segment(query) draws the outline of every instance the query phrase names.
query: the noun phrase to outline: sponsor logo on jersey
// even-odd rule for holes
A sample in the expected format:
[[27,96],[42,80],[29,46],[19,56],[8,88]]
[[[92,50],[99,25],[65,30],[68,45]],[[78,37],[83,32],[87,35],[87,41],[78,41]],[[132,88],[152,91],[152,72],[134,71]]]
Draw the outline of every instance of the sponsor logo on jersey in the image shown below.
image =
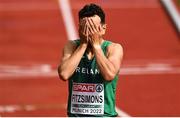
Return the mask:
[[73,82],[73,85],[71,99],[71,113],[82,114],[91,114],[95,115],[95,114],[99,115],[104,113],[104,88],[103,84],[84,83],[77,83]]
[[76,83],[78,84],[73,84],[73,91],[87,92],[95,92],[95,84],[80,84]]

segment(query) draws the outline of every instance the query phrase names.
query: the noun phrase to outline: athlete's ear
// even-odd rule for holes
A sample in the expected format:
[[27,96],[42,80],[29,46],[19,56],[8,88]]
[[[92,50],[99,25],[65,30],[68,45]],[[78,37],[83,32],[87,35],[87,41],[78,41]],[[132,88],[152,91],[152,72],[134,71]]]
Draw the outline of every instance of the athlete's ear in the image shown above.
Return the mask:
[[102,27],[105,31],[107,27],[107,24],[103,24]]
[[107,26],[106,24],[102,24],[102,29],[101,34],[104,35],[105,35]]

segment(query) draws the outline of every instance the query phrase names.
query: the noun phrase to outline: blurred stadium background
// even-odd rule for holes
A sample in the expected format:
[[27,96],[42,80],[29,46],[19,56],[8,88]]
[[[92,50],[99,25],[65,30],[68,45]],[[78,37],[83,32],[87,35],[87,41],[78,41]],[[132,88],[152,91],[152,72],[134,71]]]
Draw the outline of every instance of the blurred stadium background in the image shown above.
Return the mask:
[[61,53],[64,45],[68,39],[72,39],[77,37],[78,12],[86,3],[96,3],[102,6],[106,13],[107,33],[105,38],[122,44],[124,48],[124,58],[119,76],[118,86],[116,99],[117,109],[120,116],[180,116],[180,41],[180,32],[178,28],[178,23],[175,23],[168,9],[170,2],[177,13],[176,19],[180,18],[180,0],[91,0],[0,0],[0,116],[66,116],[67,88],[67,82],[60,81],[57,72],[57,67],[60,62]]

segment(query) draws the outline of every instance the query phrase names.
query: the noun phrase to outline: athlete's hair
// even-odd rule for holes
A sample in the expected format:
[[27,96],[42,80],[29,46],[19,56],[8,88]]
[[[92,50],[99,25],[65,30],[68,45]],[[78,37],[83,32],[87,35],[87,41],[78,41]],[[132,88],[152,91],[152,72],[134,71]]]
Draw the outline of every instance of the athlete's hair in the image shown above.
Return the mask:
[[79,12],[79,20],[85,17],[90,17],[96,15],[98,15],[100,17],[102,25],[103,24],[105,23],[105,14],[103,10],[100,6],[93,3],[89,4],[88,4],[83,7]]

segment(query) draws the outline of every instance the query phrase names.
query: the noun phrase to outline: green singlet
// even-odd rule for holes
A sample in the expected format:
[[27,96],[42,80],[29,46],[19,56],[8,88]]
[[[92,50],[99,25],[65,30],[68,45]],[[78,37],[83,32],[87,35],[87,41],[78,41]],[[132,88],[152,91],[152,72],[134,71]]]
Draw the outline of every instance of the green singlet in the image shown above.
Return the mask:
[[[99,69],[97,65],[95,55],[90,61],[88,58],[86,52],[85,52],[78,66],[73,74],[70,78],[68,82],[69,89],[68,104],[68,109],[67,113],[69,117],[97,117],[104,117],[102,116],[109,117],[115,117],[119,114],[115,111],[115,102],[116,86],[118,78],[118,75],[114,76],[116,77],[111,81],[106,81],[101,74]],[[103,51],[105,55],[106,53],[106,48],[112,43],[109,41],[105,40],[101,46],[101,47]],[[78,47],[80,44],[80,40],[75,40],[75,43]]]

